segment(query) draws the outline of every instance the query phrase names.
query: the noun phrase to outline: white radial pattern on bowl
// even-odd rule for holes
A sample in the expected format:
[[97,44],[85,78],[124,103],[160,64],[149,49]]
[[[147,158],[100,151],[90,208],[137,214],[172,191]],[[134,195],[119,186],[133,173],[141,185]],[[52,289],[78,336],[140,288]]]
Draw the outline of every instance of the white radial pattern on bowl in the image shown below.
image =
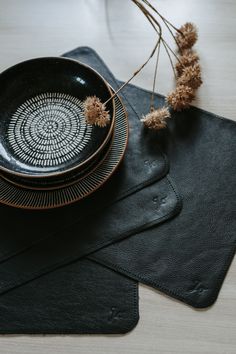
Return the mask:
[[122,104],[118,96],[115,97],[116,106],[116,110],[114,136],[113,142],[107,156],[101,164],[88,175],[71,185],[62,188],[49,191],[40,191],[21,188],[12,184],[0,177],[0,202],[9,205],[23,208],[34,209],[45,209],[59,207],[79,200],[87,196],[103,185],[104,183],[111,175],[115,170],[123,157],[127,143],[128,137],[128,122],[126,113]]
[[73,159],[85,148],[91,137],[92,127],[86,124],[83,112],[83,102],[77,98],[67,94],[59,93],[43,93],[29,99],[22,104],[11,117],[7,131],[7,135],[10,147],[13,151],[14,155],[24,163],[38,167],[54,167],[65,163]]

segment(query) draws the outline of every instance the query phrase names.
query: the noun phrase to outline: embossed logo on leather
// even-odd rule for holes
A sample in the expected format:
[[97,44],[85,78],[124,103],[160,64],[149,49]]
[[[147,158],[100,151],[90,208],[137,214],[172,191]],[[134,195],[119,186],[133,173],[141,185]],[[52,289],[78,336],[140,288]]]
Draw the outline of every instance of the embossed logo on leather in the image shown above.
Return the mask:
[[155,205],[156,209],[159,210],[162,205],[166,204],[167,200],[167,196],[154,196],[152,200],[154,205]]
[[146,166],[151,170],[157,166],[158,162],[157,160],[148,160],[148,159],[144,161],[145,166]]
[[204,285],[199,281],[194,281],[194,286],[192,288],[191,287],[189,291],[192,293],[197,293],[201,294],[205,293],[208,289],[204,287]]
[[121,310],[120,312],[119,309],[115,307],[112,307],[109,312],[108,319],[109,322],[113,322],[121,319],[122,318],[121,314]]

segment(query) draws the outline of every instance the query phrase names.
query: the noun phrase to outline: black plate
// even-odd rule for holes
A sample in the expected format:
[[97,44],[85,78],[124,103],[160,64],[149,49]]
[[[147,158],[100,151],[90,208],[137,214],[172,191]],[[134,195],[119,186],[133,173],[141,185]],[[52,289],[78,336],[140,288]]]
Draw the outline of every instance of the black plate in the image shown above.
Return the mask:
[[91,68],[71,59],[59,58],[40,58],[30,60],[16,65],[0,74],[0,170],[12,174],[26,178],[48,178],[67,173],[77,169],[86,169],[86,164],[90,164],[92,159],[102,150],[109,141],[113,130],[114,120],[114,101],[110,101],[107,106],[111,116],[111,124],[103,128],[96,127],[85,124],[82,102],[87,96],[96,95],[104,102],[111,96],[110,88],[101,76]]

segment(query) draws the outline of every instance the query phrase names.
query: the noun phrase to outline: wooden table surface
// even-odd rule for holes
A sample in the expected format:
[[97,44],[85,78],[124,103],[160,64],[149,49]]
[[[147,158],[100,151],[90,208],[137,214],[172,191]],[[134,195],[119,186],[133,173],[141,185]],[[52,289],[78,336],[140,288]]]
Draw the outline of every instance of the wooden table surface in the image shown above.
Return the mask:
[[[143,17],[129,0],[0,0],[0,71],[25,59],[42,56],[57,56],[78,46],[84,45],[93,47],[102,57],[117,77],[124,80],[141,64],[152,47],[155,39],[153,33]],[[63,336],[0,336],[0,354],[42,354],[68,354],[77,353],[116,354],[121,353],[134,354],[169,353],[190,354],[195,353],[230,354],[236,353],[236,261],[233,261],[217,301],[212,307],[206,310],[197,311],[146,286],[140,286],[140,320],[136,328],[126,335],[94,336],[67,335]],[[195,22],[199,29],[199,40],[196,47],[201,57],[204,83],[200,89],[195,105],[236,121],[235,109],[236,91],[236,68],[235,64],[236,54],[236,0],[153,0],[160,12],[178,26],[187,21]],[[173,85],[173,76],[168,60],[162,51],[158,76],[157,91],[166,95]],[[151,89],[154,62],[133,82],[142,87]]]

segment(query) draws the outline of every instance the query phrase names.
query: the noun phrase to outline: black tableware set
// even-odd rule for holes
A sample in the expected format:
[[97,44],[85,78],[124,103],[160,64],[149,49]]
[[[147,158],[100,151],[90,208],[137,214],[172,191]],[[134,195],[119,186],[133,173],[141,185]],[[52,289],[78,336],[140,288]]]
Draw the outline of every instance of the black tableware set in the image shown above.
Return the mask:
[[[59,58],[46,58],[34,59],[15,66],[0,74],[0,203],[1,226],[0,239],[0,333],[102,333],[126,333],[138,323],[138,282],[146,284],[194,308],[204,308],[214,304],[235,252],[236,206],[236,123],[194,107],[185,112],[173,113],[166,129],[158,132],[149,131],[142,126],[140,119],[149,109],[151,92],[129,84],[108,105],[111,121],[106,128],[90,126],[84,121],[83,104],[85,97],[95,95],[105,102],[122,83],[116,80],[99,56],[90,48],[80,47]],[[155,107],[163,106],[165,97],[155,94]]]
[[[86,97],[96,95],[103,103],[112,96],[112,90],[108,83],[96,72],[90,67],[71,59],[61,58],[40,58],[26,61],[16,65],[3,72],[0,76],[0,103],[1,111],[0,134],[1,138],[0,153],[0,174],[5,183],[1,191],[0,202],[17,207],[38,209],[58,207],[81,199],[92,193],[104,183],[114,171],[123,156],[127,143],[127,120],[125,111],[119,98],[110,100],[107,105],[111,117],[110,122],[107,126],[102,128],[90,125],[85,122],[83,103]],[[67,196],[69,188],[75,192],[73,196]],[[112,150],[117,155],[115,161],[111,159]],[[118,129],[122,131],[124,138],[117,133]],[[115,145],[121,145],[118,150]],[[107,164],[103,163],[106,158]],[[91,182],[91,172],[93,177]]]

